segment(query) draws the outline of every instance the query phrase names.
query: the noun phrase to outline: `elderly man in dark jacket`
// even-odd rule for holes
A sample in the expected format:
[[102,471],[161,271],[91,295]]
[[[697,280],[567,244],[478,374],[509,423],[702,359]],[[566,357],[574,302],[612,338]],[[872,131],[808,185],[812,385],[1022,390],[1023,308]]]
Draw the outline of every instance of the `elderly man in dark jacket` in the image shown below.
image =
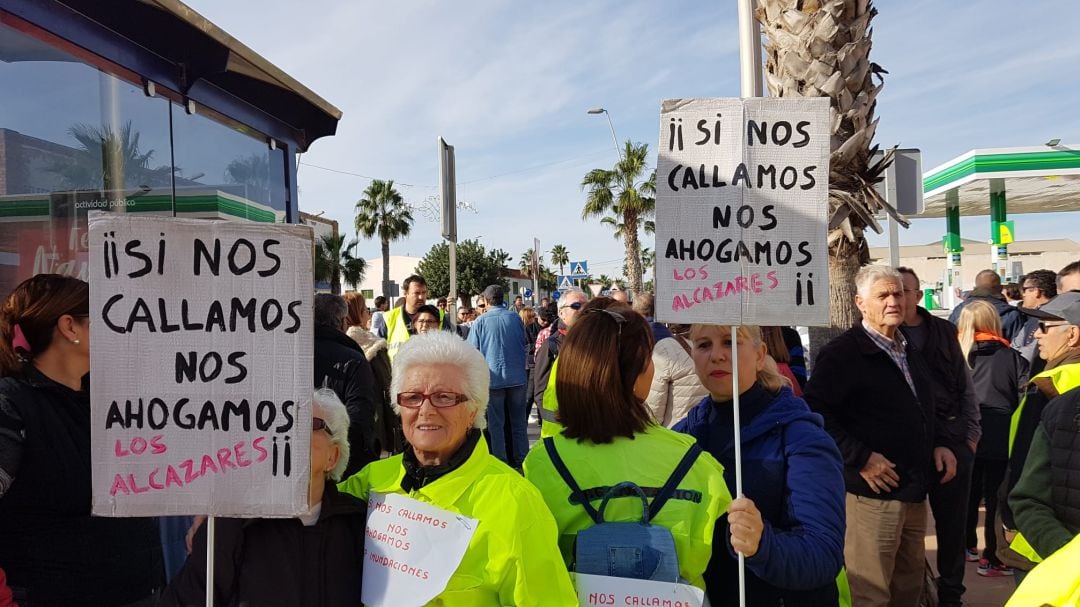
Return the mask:
[[[931,484],[950,481],[955,473],[955,458],[937,433],[933,394],[925,363],[899,329],[904,320],[903,280],[896,270],[883,266],[862,267],[856,278],[856,301],[864,320],[825,346],[819,353],[804,396],[812,409],[824,416],[826,430],[832,435],[844,459],[847,529],[845,540],[845,561],[854,605],[917,605],[921,596],[925,560],[924,539],[927,523],[927,493]],[[935,462],[942,477],[935,473]]]
[[345,478],[358,471],[366,464],[379,458],[376,448],[377,409],[375,396],[378,392],[371,366],[359,345],[345,333],[346,326],[347,304],[341,296],[321,293],[315,295],[313,304],[314,330],[314,388],[327,387],[334,391],[345,405],[350,417],[349,438],[351,453],[345,472]]
[[939,435],[945,438],[957,461],[956,476],[947,483],[931,483],[929,490],[929,501],[934,518],[937,543],[938,597],[941,607],[960,606],[965,589],[963,581],[965,571],[966,517],[973,471],[975,450],[981,436],[980,410],[970,372],[959,345],[956,326],[944,319],[937,318],[918,305],[922,293],[918,276],[909,268],[897,268],[902,277],[904,290],[905,321],[901,329],[904,336],[919,351],[927,365],[934,394],[933,401]]

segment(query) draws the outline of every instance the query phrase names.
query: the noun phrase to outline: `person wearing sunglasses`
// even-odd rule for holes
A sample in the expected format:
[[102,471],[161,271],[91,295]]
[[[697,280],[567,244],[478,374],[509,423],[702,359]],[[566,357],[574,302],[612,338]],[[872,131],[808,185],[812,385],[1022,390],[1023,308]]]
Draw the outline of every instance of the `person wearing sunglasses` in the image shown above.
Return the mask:
[[91,517],[90,403],[89,390],[90,351],[89,286],[85,281],[56,274],[39,274],[20,283],[6,298],[0,310],[0,532],[0,564],[5,570],[17,605],[91,605],[114,606],[152,602],[164,582],[161,543],[157,519]]
[[[372,463],[339,485],[339,489],[366,500],[371,493],[403,495],[480,521],[465,553],[444,589],[429,605],[516,606],[552,606],[577,605],[576,595],[558,549],[556,524],[538,491],[510,467],[491,455],[481,432],[486,425],[490,372],[482,353],[450,332],[435,331],[412,338],[400,348],[393,365],[392,393],[408,444],[404,453]],[[412,549],[438,551],[440,546],[416,546]]]
[[558,321],[554,324],[547,339],[536,352],[534,362],[534,402],[539,405],[538,412],[542,421],[542,436],[550,436],[557,433],[558,427],[554,421],[553,412],[557,407],[551,397],[545,403],[544,396],[553,380],[555,361],[559,353],[560,346],[568,332],[577,320],[579,312],[589,299],[580,288],[572,288],[563,293],[558,302]]
[[[712,530],[732,499],[723,478],[724,468],[710,455],[701,451],[693,437],[665,428],[656,422],[646,403],[654,372],[651,354],[654,344],[651,326],[627,305],[600,296],[580,309],[573,329],[562,344],[559,369],[554,388],[558,395],[558,419],[563,431],[536,444],[525,459],[525,477],[540,490],[559,527],[559,546],[568,565],[574,562],[578,533],[595,525],[599,508],[604,522],[635,522],[643,519],[640,493],[607,490],[629,480],[655,501],[650,504],[651,524],[669,529],[674,540],[680,578],[704,590],[704,572],[714,550]],[[649,579],[648,558],[634,564],[645,579]],[[588,563],[578,562],[578,571],[591,573]],[[655,502],[657,495],[669,494],[667,501]],[[671,482],[675,486],[662,491]]]
[[[1011,496],[1018,488],[1022,475],[1026,473],[1027,460],[1034,454],[1045,456],[1034,442],[1041,429],[1039,420],[1046,420],[1048,403],[1059,396],[1080,387],[1080,292],[1060,292],[1054,299],[1036,309],[1022,308],[1022,312],[1040,320],[1035,332],[1040,358],[1047,362],[1042,373],[1035,374],[1027,384],[1019,406],[1011,419],[1011,439],[1006,485],[1011,498],[1002,501],[1000,505],[1006,540],[1010,541],[1010,548],[1033,563],[1049,556],[1044,550],[1054,542],[1046,542],[1044,537],[1029,543],[1020,520],[1013,508],[1015,502]],[[1021,492],[1028,496],[1040,495],[1033,486]],[[1018,528],[1024,535],[1014,535]]]
[[[267,605],[342,606],[360,604],[363,573],[367,505],[362,499],[338,491],[334,481],[341,479],[350,455],[348,436],[350,421],[345,406],[331,389],[318,389],[313,395],[310,449],[309,513],[296,518],[241,519],[220,517],[216,519],[215,548],[214,604],[222,606]],[[201,607],[206,604],[206,525],[201,525],[195,534],[191,552],[182,570],[166,589],[162,598],[162,607]]]

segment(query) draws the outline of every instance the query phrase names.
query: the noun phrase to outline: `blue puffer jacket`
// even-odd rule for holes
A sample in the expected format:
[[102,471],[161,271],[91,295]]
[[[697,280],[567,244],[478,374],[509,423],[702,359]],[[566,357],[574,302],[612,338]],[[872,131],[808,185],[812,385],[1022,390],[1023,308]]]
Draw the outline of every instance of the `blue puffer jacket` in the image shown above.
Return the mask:
[[[748,595],[756,587],[759,593],[775,596],[778,604],[809,604],[804,600],[795,600],[796,596],[809,598],[803,590],[815,596],[835,595],[835,579],[842,566],[845,526],[845,491],[840,454],[833,440],[824,430],[822,417],[810,410],[804,401],[785,388],[774,394],[757,383],[739,398],[742,421],[743,490],[761,512],[765,525],[757,554],[745,560],[748,571]],[[735,464],[731,402],[717,403],[707,396],[673,429],[693,435],[703,447],[724,465],[726,482],[735,495]],[[712,590],[727,586],[727,574],[717,573]],[[728,555],[713,561],[735,562]],[[719,597],[709,592],[714,605]]]

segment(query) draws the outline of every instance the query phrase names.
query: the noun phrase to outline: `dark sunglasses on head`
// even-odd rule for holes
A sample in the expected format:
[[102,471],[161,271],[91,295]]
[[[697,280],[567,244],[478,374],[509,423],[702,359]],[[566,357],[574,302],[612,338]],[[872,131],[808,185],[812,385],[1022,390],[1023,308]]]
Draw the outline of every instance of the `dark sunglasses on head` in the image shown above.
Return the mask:
[[586,314],[595,313],[604,313],[616,321],[618,328],[618,335],[621,336],[622,327],[627,321],[626,317],[622,314],[605,309],[593,308],[585,312]]
[[312,431],[325,431],[328,435],[333,436],[333,434],[325,420],[321,418],[317,417],[313,417],[312,424]]

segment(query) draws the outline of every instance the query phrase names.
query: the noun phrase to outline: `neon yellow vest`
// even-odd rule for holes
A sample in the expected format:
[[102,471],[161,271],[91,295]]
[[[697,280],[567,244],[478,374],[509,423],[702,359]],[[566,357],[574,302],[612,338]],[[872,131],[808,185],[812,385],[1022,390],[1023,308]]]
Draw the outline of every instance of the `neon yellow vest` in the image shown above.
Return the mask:
[[[553,438],[557,450],[582,490],[630,481],[642,487],[661,488],[695,439],[657,425],[651,425],[633,438],[617,437],[607,445],[567,438],[561,434]],[[702,452],[678,487],[682,490],[700,492],[701,502],[679,499],[669,500],[652,522],[671,531],[678,555],[680,575],[696,586],[704,588],[703,574],[714,552],[727,559],[726,548],[712,546],[714,524],[726,512],[731,498],[723,476],[723,467],[709,452]],[[526,478],[536,486],[554,516],[559,532],[559,546],[566,563],[572,562],[574,541],[579,531],[593,526],[593,521],[580,504],[570,502],[571,490],[555,468],[543,444],[538,442],[529,452],[523,466]],[[642,506],[640,500],[636,498],[614,498],[604,511],[605,521],[640,521]]]
[[549,375],[548,381],[540,407],[544,410],[551,413],[545,415],[544,411],[539,412],[542,421],[541,432],[541,438],[553,437],[562,433],[563,427],[561,424],[554,420],[558,409],[558,402],[556,392],[556,376],[558,364],[558,358],[553,362]]
[[[404,320],[403,307],[395,307],[384,315],[387,329],[387,351],[389,357],[392,361],[401,345],[407,341],[411,336]],[[439,315],[440,330],[443,326],[445,313],[440,310]]]
[[365,499],[371,491],[400,494],[479,520],[478,527],[463,558],[444,591],[427,605],[442,607],[494,607],[507,605],[565,607],[578,605],[577,596],[557,544],[557,531],[554,520],[536,489],[518,473],[491,455],[482,436],[469,458],[458,468],[420,488],[407,493],[401,490],[401,482],[405,475],[402,454],[368,464],[362,470],[338,485],[340,491]]
[[[1062,394],[1080,385],[1080,363],[1073,363],[1060,366],[1043,372],[1033,377],[1031,381],[1040,378],[1049,378],[1058,393]],[[1033,563],[1038,563],[1043,559],[1019,532],[1008,546],[1014,551],[1023,556]],[[1027,396],[1026,392],[1017,409],[1011,416],[1009,442],[1009,454],[1011,458],[1015,438],[1022,412],[1025,406]]]
[[1080,536],[1077,536],[1063,547],[1051,555],[1028,574],[1007,603],[1005,607],[1024,607],[1048,605],[1052,607],[1077,607],[1080,603],[1080,575],[1078,567],[1080,560]]

